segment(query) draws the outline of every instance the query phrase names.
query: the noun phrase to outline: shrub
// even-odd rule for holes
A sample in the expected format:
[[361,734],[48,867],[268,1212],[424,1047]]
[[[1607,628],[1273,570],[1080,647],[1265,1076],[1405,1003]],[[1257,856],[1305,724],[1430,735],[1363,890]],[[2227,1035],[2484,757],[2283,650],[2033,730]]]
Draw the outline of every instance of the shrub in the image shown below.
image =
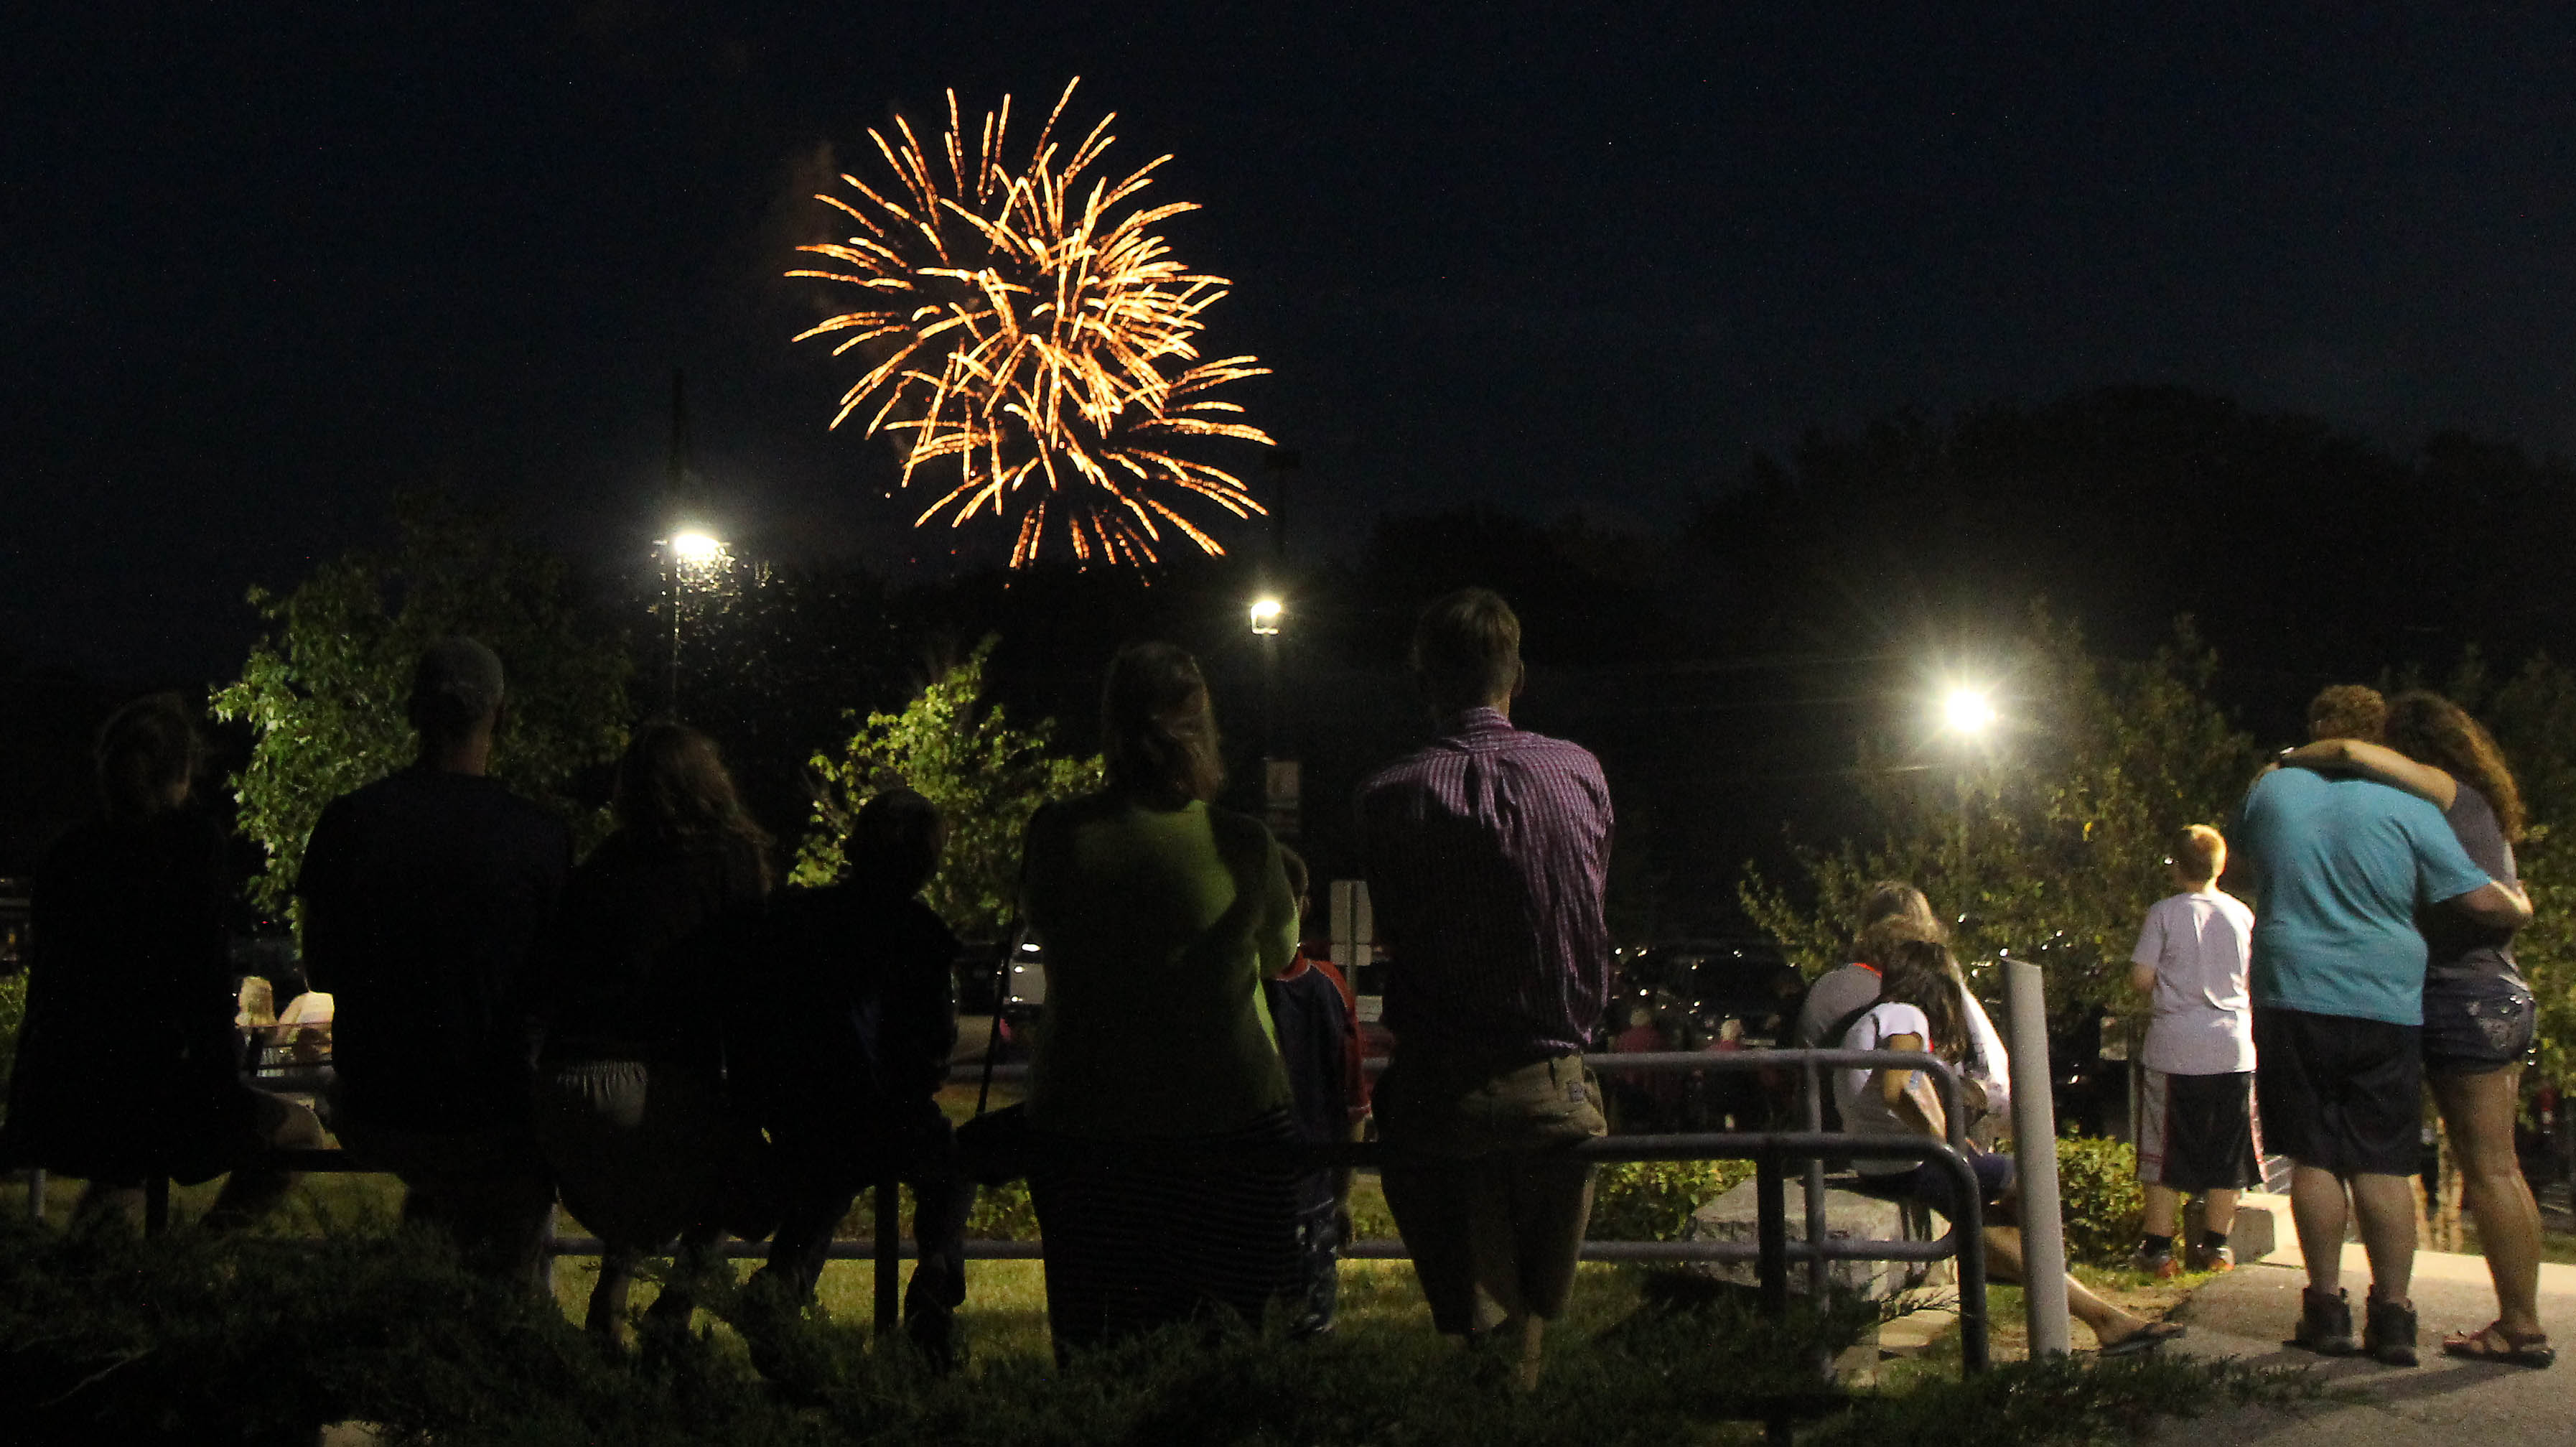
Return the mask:
[[2104,1266],[2122,1263],[2136,1246],[2143,1219],[2143,1196],[2137,1177],[2134,1147],[2112,1139],[2069,1135],[2057,1141],[2057,1159],[2066,1246],[2070,1259]]
[[24,969],[0,978],[0,1119],[5,1119],[5,1091],[14,1066],[14,1056],[19,1034],[24,1022],[28,981]]
[[1607,1164],[1599,1170],[1588,1237],[1599,1240],[1670,1241],[1686,1238],[1694,1210],[1754,1175],[1753,1163],[1741,1161],[1641,1161]]

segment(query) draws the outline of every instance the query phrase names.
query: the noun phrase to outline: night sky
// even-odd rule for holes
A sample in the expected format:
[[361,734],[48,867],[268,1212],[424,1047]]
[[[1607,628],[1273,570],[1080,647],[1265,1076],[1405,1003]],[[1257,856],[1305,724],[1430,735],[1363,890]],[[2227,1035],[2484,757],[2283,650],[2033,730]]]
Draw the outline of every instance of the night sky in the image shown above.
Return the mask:
[[1296,520],[1309,553],[1359,538],[1378,511],[1492,503],[1650,527],[1805,429],[2124,382],[2177,383],[2320,416],[2401,451],[2454,426],[2551,452],[2576,450],[2570,338],[2576,338],[2576,88],[2567,84],[2576,16],[2470,18],[2466,7],[2079,7],[1900,17],[1893,6],[837,5],[812,11],[614,0],[579,6],[76,6],[13,16],[1,40],[0,652],[116,678],[230,676],[254,622],[239,595],[381,534],[394,488],[436,482],[502,498],[594,562],[639,556],[655,532],[672,368],[689,372],[698,465],[755,552],[863,556],[905,577],[946,566],[941,543],[904,534],[886,449],[823,430],[849,369],[785,339],[817,314],[814,292],[777,278],[829,214],[805,198],[899,107],[927,119],[952,84],[972,111],[1008,92],[1039,106],[1079,72],[1078,118],[1119,111],[1117,161],[1175,152],[1158,194],[1206,205],[1168,228],[1184,260],[1236,280],[1208,339],[1279,369],[1236,394],[1303,462]]

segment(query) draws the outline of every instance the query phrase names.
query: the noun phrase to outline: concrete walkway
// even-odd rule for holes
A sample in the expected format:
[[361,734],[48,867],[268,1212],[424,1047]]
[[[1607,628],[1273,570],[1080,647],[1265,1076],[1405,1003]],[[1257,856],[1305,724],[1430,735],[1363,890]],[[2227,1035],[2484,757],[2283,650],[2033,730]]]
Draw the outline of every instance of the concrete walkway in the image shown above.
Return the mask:
[[[2167,1350],[2207,1357],[2230,1356],[2253,1364],[2301,1366],[2357,1400],[2324,1403],[2299,1413],[2230,1407],[2194,1419],[2172,1418],[2149,1440],[2164,1447],[2505,1447],[2576,1444],[2576,1267],[2548,1264],[2542,1267],[2541,1312],[2544,1325],[2570,1361],[2544,1371],[2445,1358],[2438,1348],[2443,1334],[2481,1328],[2495,1317],[2492,1285],[2482,1257],[2426,1252],[2417,1254],[2412,1291],[2420,1319],[2423,1365],[2415,1369],[2389,1368],[2363,1358],[2330,1360],[2282,1346],[2296,1322],[2306,1272],[2282,1201],[2278,1248],[2266,1259],[2209,1282],[2175,1316],[2190,1326],[2188,1337]],[[2355,1302],[2356,1327],[2370,1272],[2358,1244],[2346,1246],[2342,1281]]]

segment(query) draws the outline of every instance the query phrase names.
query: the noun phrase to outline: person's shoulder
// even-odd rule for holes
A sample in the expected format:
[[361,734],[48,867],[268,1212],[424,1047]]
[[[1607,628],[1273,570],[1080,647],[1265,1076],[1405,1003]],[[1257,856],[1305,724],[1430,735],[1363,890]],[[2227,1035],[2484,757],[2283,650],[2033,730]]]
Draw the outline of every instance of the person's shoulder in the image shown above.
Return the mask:
[[1413,750],[1381,765],[1364,778],[1356,793],[1363,804],[1375,797],[1418,788],[1424,783],[1426,772],[1435,761],[1449,752],[1435,742]]
[[2501,822],[2491,803],[2481,791],[2473,785],[2463,782],[2457,788],[2452,806],[2444,815],[2457,828],[2462,826],[2501,832]]
[[1267,849],[1274,841],[1272,833],[1266,823],[1248,814],[1210,804],[1205,806],[1211,834],[1224,846],[1248,849]]

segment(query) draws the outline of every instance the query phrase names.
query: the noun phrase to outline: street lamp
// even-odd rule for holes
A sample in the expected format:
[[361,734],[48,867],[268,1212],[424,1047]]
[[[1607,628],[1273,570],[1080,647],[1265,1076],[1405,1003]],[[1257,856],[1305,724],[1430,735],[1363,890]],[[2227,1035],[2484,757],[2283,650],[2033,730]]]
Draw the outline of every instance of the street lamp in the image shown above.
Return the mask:
[[1942,708],[1944,722],[1951,731],[1969,737],[1979,736],[1999,721],[1999,715],[1986,691],[1977,687],[1954,687],[1944,698]]
[[665,552],[671,633],[667,672],[666,710],[675,721],[678,716],[683,606],[689,584],[712,585],[716,572],[730,559],[724,541],[707,531],[692,528],[675,531],[661,542]]
[[1285,610],[1283,602],[1275,596],[1259,596],[1247,610],[1251,629],[1261,647],[1263,662],[1263,744],[1265,813],[1275,833],[1291,838],[1298,832],[1299,794],[1297,763],[1285,757],[1280,735],[1278,684],[1280,632]]

